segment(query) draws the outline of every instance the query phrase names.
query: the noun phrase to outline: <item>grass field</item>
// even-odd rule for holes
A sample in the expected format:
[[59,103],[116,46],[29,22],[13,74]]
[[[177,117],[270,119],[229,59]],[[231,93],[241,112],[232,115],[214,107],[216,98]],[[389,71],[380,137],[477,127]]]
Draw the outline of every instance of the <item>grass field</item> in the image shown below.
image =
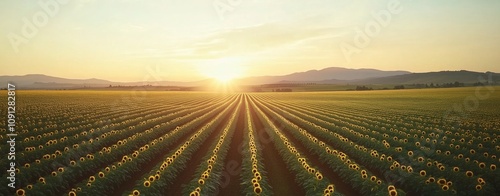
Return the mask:
[[[17,189],[1,186],[0,193],[35,195],[309,195],[493,195],[500,193],[500,172],[497,168],[500,158],[500,107],[500,87],[470,87],[462,88],[407,90],[267,93],[162,92],[152,91],[16,91],[16,141]],[[6,101],[0,104],[2,109],[1,126],[1,168],[8,168],[7,151]],[[7,185],[7,173],[3,173],[0,182]],[[6,91],[1,91],[0,100],[6,100]]]

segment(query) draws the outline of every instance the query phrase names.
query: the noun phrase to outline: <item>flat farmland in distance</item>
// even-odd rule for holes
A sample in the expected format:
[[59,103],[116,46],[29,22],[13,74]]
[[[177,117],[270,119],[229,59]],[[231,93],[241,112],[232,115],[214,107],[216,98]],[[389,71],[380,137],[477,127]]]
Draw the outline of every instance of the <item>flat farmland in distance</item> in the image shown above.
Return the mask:
[[[497,168],[500,161],[500,87],[481,86],[462,88],[371,91],[234,93],[198,92],[120,91],[16,91],[16,149],[17,179],[20,189],[11,190],[6,186],[1,187],[0,193],[35,195],[236,195],[495,195],[500,193],[500,172]],[[2,110],[0,133],[2,141],[0,148],[1,154],[8,155],[6,105],[5,101],[0,103]],[[3,168],[8,168],[7,156],[1,156],[0,164]],[[7,185],[7,173],[3,173],[0,182]],[[0,99],[7,100],[5,91],[0,91]]]

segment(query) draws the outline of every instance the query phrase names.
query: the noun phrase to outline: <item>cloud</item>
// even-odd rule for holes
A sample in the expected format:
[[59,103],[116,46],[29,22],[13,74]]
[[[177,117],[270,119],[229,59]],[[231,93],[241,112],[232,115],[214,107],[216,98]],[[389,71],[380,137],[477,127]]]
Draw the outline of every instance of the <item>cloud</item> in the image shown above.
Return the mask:
[[154,52],[143,51],[136,57],[148,58],[148,54],[153,58],[163,58],[181,60],[197,60],[210,59],[228,56],[246,56],[269,51],[293,49],[302,47],[306,48],[311,47],[325,39],[329,40],[342,35],[346,31],[342,28],[323,26],[314,26],[303,24],[293,24],[274,22],[250,26],[227,29],[223,29],[196,37],[190,37],[167,46],[162,46],[163,49],[159,49]]

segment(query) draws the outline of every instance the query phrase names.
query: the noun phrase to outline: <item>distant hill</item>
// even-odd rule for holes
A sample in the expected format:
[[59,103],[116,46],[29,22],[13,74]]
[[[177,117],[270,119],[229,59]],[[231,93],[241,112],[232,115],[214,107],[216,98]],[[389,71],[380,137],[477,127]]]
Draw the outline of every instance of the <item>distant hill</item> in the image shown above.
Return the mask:
[[[335,67],[332,67],[319,70],[311,70],[303,72],[299,72],[281,76],[263,76],[243,78],[236,80],[236,84],[245,85],[277,84],[282,83],[305,83],[328,84],[338,84],[342,85],[349,84],[375,85],[380,84],[389,85],[414,84],[428,84],[432,83],[437,84],[451,83],[458,82],[468,84],[472,84],[480,81],[479,77],[486,79],[490,75],[493,82],[497,84],[500,83],[500,74],[490,72],[482,73],[463,70],[459,71],[447,71],[420,73],[413,73],[405,71],[384,71],[373,69],[351,69]],[[0,76],[0,83],[14,82],[19,89],[62,89],[91,88],[97,88],[113,86],[118,87],[143,86],[149,85],[154,86],[187,87],[195,87],[210,86],[217,82],[213,79],[207,79],[198,81],[190,82],[160,81],[146,82],[114,82],[106,80],[92,78],[90,79],[70,79],[50,76],[39,74],[30,74],[22,76]]]
[[298,72],[286,75],[278,76],[266,76],[250,77],[237,80],[241,84],[261,84],[291,82],[315,82],[329,80],[340,82],[347,80],[359,80],[363,79],[383,77],[401,75],[405,74],[409,74],[412,72],[404,71],[385,71],[373,69],[352,69],[337,67],[330,67],[325,69],[317,70],[311,70],[303,72]]
[[[484,73],[461,70],[462,71],[445,71],[435,72],[419,73],[415,73],[400,75],[384,77],[359,80],[352,81],[352,83],[367,84],[428,84],[432,83],[436,84],[451,83],[457,81],[461,83],[466,83],[470,84],[474,83],[479,82],[479,78],[481,77],[487,80],[490,74],[493,82],[500,83],[500,74],[491,72]],[[331,83],[336,82],[335,80]]]
[[0,76],[0,82],[14,81],[19,85],[30,85],[36,82],[41,83],[53,83],[68,84],[72,83],[77,84],[93,84],[110,83],[110,81],[92,78],[93,79],[69,79],[57,77],[49,76],[41,74],[27,74],[29,75],[19,76]]
[[112,82],[106,80],[96,79],[95,78],[89,79],[71,79],[49,76],[41,74],[30,74],[22,76],[0,76],[0,83],[4,84],[8,82],[14,82],[18,87],[31,89],[33,88],[38,89],[69,88],[73,88],[81,86],[89,85],[96,86],[103,86]]
[[58,77],[49,76],[41,74],[27,74],[29,75],[17,76],[0,76],[0,83],[5,84],[8,82],[13,82],[20,89],[68,89],[83,88],[85,87],[90,88],[94,88],[114,86],[142,86],[146,85],[163,86],[198,86],[206,84],[213,81],[210,79],[192,82],[183,82],[161,81],[133,82],[114,82],[106,80],[91,78],[93,79],[70,79]]

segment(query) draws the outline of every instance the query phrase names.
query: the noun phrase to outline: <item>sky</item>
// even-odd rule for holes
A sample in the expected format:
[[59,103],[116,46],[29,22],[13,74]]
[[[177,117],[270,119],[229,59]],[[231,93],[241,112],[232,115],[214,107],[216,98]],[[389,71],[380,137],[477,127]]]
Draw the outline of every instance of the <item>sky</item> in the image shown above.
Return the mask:
[[473,1],[463,0],[423,1],[399,0],[335,0],[166,0],[37,0],[0,1],[0,65],[0,75],[44,74],[54,76],[79,79],[96,78],[122,82],[163,80],[174,81],[193,81],[208,78],[230,79],[236,77],[267,75],[279,75],[328,67],[369,68],[384,70],[405,70],[413,72],[422,72],[446,70],[463,70],[500,72],[500,1],[495,0]]

